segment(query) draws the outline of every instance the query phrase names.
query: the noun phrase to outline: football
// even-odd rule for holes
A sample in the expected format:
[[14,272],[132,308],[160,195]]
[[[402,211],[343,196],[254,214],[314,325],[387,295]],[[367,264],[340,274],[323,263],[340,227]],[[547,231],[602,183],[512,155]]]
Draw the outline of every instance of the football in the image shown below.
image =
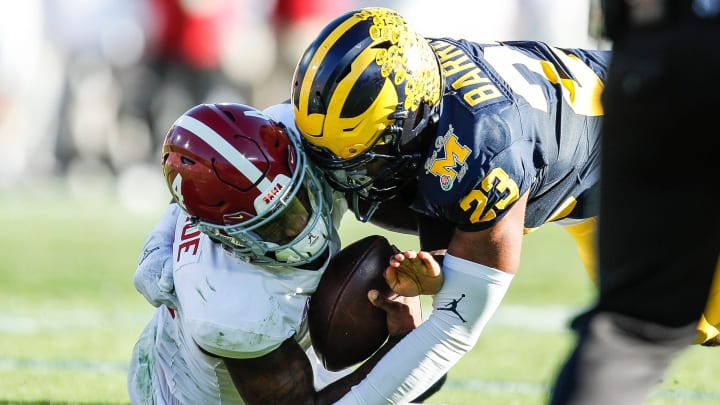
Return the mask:
[[384,279],[383,273],[389,262],[390,257],[398,251],[384,236],[372,235],[359,240],[349,245],[337,253],[330,261],[320,281],[315,293],[311,296],[308,313],[309,331],[313,346],[316,352],[326,369],[336,371],[352,366],[368,358],[384,343],[388,336],[385,312],[381,309],[374,307],[367,298],[367,291],[375,289],[386,295],[391,292]]

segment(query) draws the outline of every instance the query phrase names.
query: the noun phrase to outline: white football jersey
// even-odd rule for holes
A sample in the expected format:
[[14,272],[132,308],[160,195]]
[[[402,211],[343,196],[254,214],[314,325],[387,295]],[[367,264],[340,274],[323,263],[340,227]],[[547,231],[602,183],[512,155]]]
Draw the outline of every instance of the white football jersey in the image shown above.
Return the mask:
[[[246,262],[196,229],[176,204],[171,204],[175,206],[176,226],[172,246],[175,291],[180,304],[174,312],[163,306],[159,307],[135,347],[128,377],[129,392],[132,403],[176,404],[239,404],[243,403],[222,360],[214,355],[231,358],[254,358],[262,356],[279,347],[282,342],[293,337],[307,350],[315,372],[315,381],[318,388],[347,373],[332,373],[322,368],[309,347],[306,320],[306,312],[310,294],[315,291],[325,267],[314,271],[295,268],[264,268]],[[329,242],[331,255],[338,251],[340,244],[336,229],[347,206],[341,195],[335,194],[333,212],[334,219]],[[297,137],[293,122],[269,113],[277,120],[282,119]],[[293,111],[287,106],[276,111]],[[326,192],[329,196],[334,194],[328,187]]]

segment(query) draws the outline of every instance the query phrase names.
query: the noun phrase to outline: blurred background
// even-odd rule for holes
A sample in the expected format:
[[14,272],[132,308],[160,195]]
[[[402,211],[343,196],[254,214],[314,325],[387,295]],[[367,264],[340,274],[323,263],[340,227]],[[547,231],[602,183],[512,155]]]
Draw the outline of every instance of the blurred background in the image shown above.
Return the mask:
[[[532,39],[563,47],[606,48],[588,36],[590,0],[24,0],[0,2],[0,303],[0,404],[127,404],[126,371],[133,345],[154,310],[134,288],[132,278],[144,238],[170,199],[160,168],[160,148],[168,128],[183,112],[202,102],[243,102],[261,109],[289,98],[292,72],[302,52],[323,26],[345,11],[366,6],[396,7],[422,35],[460,37],[481,41]],[[589,303],[596,291],[584,273],[570,237],[557,227],[545,227],[525,238],[521,270],[482,343],[453,370],[448,383],[432,403],[475,404],[479,398],[491,404],[540,404],[572,338],[566,321]],[[718,370],[698,349],[679,366],[652,405],[720,403],[720,393],[715,389]],[[344,245],[372,233],[384,234],[401,249],[417,248],[417,238],[386,232],[351,219],[343,221],[340,231]]]
[[160,148],[166,131],[174,120],[193,105],[204,102],[243,102],[261,109],[289,98],[291,75],[299,56],[321,27],[346,10],[367,6],[385,6],[398,9],[423,35],[463,37],[481,41],[534,39],[565,47],[602,47],[588,36],[589,0],[471,0],[385,0],[26,0],[0,3],[0,196],[18,190],[33,192],[57,186],[84,199],[110,193],[131,210],[154,209],[168,198],[158,165]]

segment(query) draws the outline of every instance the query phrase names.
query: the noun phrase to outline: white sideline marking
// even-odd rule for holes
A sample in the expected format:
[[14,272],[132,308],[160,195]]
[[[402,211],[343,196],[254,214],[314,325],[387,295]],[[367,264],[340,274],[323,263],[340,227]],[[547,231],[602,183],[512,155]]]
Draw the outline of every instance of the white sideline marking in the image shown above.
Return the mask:
[[128,367],[128,362],[120,362],[76,360],[54,360],[18,358],[0,358],[0,370],[8,371],[13,370],[18,370],[65,371],[69,370],[107,373],[108,372],[118,372],[127,373]]
[[579,307],[547,306],[501,305],[495,315],[488,323],[488,327],[497,326],[522,328],[530,331],[557,332],[569,331],[569,324],[573,317],[580,313],[585,308]]
[[[97,327],[101,328],[105,325],[143,326],[152,316],[152,308],[146,310],[128,310],[124,311],[83,309],[64,310],[60,309],[45,310],[37,312],[17,313],[7,312],[0,315],[0,332],[11,334],[29,334],[44,331],[49,331]],[[568,323],[571,318],[582,309],[557,306],[545,306],[501,305],[488,325],[488,328],[501,326],[506,327],[516,327],[531,331],[554,332],[561,332],[568,329]]]
[[98,310],[58,309],[44,310],[37,312],[14,313],[7,311],[0,315],[0,333],[13,334],[30,334],[45,331],[50,331],[74,329],[84,329],[93,327],[100,328],[120,325],[125,326],[142,326],[152,318],[152,308],[147,310],[123,311],[108,310],[102,311]]

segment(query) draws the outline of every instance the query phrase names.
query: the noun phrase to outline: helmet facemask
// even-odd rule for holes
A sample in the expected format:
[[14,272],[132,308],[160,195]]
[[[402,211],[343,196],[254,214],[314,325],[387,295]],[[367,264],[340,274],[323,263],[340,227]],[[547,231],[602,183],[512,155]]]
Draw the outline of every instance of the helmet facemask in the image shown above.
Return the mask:
[[[402,187],[415,178],[424,156],[426,135],[432,135],[439,116],[438,106],[430,107],[424,103],[417,112],[404,111],[399,104],[398,110],[387,117],[395,123],[387,127],[371,146],[364,152],[350,159],[334,159],[332,153],[318,150],[317,146],[305,142],[306,150],[313,160],[319,161],[328,182],[334,189],[347,193],[351,193],[353,201],[353,210],[357,219],[363,222],[368,221],[380,203],[396,197]],[[370,202],[370,209],[364,214],[359,212],[358,198]]]

